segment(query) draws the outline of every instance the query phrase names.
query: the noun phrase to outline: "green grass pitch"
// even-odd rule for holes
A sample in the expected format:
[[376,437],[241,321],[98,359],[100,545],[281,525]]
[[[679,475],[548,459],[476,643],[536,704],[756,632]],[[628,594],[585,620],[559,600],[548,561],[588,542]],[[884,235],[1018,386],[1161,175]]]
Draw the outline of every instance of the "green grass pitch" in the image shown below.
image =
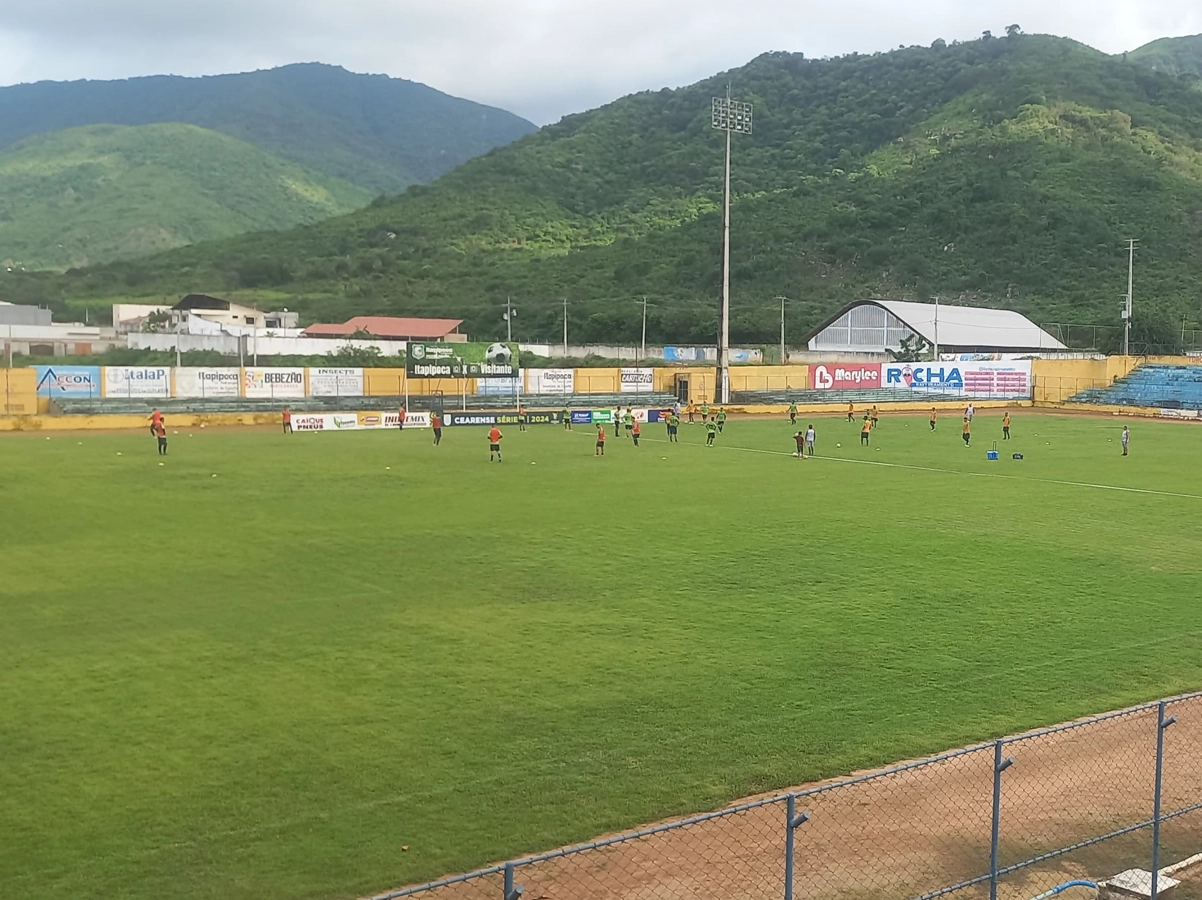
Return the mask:
[[868,450],[858,447],[858,427],[834,417],[816,418],[820,459],[795,460],[787,421],[733,421],[710,450],[699,426],[683,426],[679,446],[663,444],[663,426],[648,425],[639,450],[615,439],[599,461],[588,428],[506,428],[504,463],[489,464],[485,428],[450,428],[436,450],[427,431],[300,435],[205,431],[174,434],[163,468],[148,433],[0,437],[0,897],[341,899],[668,816],[714,807],[740,796],[1201,686],[1202,427],[1133,420],[1132,457],[1120,458],[1120,420],[1018,413],[999,462],[985,460],[1001,416],[980,413],[969,450],[953,416],[931,435],[924,417],[884,416]]

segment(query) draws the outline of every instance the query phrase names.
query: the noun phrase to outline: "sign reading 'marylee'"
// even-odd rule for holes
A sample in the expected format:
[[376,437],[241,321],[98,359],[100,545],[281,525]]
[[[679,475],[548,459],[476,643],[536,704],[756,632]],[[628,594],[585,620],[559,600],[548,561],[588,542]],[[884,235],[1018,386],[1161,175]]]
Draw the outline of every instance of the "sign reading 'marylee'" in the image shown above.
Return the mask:
[[241,372],[238,368],[219,368],[181,367],[175,369],[175,396],[185,398],[228,397],[236,397],[240,395]]
[[953,363],[891,363],[882,365],[882,387],[928,393],[944,393],[977,398],[1001,398],[1008,399],[1029,397],[1031,392],[1031,360],[1016,360],[1007,362],[983,362],[969,361]]
[[166,398],[171,395],[171,369],[164,367],[135,367],[112,366],[104,368],[105,397],[121,398],[128,397],[145,397]]
[[809,369],[812,388],[818,390],[843,390],[876,389],[881,387],[881,364],[835,363],[826,363],[813,366]]
[[620,372],[620,389],[622,393],[633,392],[652,392],[654,384],[654,368],[622,368]]
[[243,372],[244,396],[248,398],[303,398],[305,394],[304,368],[245,368]]
[[311,396],[364,396],[364,373],[362,368],[324,368],[317,367],[309,369],[309,387]]
[[407,350],[406,368],[408,376],[426,378],[480,378],[516,377],[519,373],[519,352],[517,343],[494,342],[490,344],[480,343],[429,343],[409,342]]

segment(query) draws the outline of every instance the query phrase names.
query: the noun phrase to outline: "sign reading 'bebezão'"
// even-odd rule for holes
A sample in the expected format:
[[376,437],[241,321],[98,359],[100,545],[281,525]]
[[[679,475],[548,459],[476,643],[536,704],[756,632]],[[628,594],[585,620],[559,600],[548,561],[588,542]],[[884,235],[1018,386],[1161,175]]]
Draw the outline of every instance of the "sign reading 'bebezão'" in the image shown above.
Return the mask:
[[488,344],[482,343],[427,343],[409,342],[407,352],[406,372],[409,376],[424,378],[471,378],[516,377],[519,373],[519,353],[517,343],[496,342]]

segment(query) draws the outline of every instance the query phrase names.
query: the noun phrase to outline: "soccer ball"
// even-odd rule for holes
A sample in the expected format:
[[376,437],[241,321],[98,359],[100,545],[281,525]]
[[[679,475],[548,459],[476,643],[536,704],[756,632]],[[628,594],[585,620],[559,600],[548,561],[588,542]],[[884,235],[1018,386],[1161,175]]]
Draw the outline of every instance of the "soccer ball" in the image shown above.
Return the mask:
[[498,365],[508,365],[512,363],[512,352],[508,345],[498,342],[493,342],[487,349],[485,355],[486,362]]
[[836,446],[837,448],[841,448],[841,443],[837,443]]

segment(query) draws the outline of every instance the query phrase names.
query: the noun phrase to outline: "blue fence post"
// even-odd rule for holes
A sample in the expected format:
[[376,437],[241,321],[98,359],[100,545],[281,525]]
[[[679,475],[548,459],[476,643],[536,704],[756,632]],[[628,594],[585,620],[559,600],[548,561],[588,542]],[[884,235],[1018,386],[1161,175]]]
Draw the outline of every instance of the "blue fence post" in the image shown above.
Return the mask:
[[1158,892],[1159,869],[1159,854],[1164,746],[1164,737],[1166,729],[1177,721],[1175,716],[1166,719],[1165,715],[1167,704],[1162,699],[1158,706],[1157,748],[1156,755],[1153,824],[1153,840],[1151,870],[1151,900],[1156,900]]
[[514,887],[514,874],[515,868],[514,863],[510,862],[505,864],[504,871],[504,877],[503,900],[518,900],[524,891],[524,887]]
[[998,879],[1001,799],[1002,773],[1014,763],[1014,758],[1003,759],[1004,742],[999,740],[995,742],[991,845],[990,868],[990,900],[996,900]]
[[809,819],[809,813],[804,812],[799,815],[796,814],[796,796],[790,793],[787,797],[786,810],[786,837],[785,870],[784,900],[793,900],[794,852],[794,832],[798,827]]

